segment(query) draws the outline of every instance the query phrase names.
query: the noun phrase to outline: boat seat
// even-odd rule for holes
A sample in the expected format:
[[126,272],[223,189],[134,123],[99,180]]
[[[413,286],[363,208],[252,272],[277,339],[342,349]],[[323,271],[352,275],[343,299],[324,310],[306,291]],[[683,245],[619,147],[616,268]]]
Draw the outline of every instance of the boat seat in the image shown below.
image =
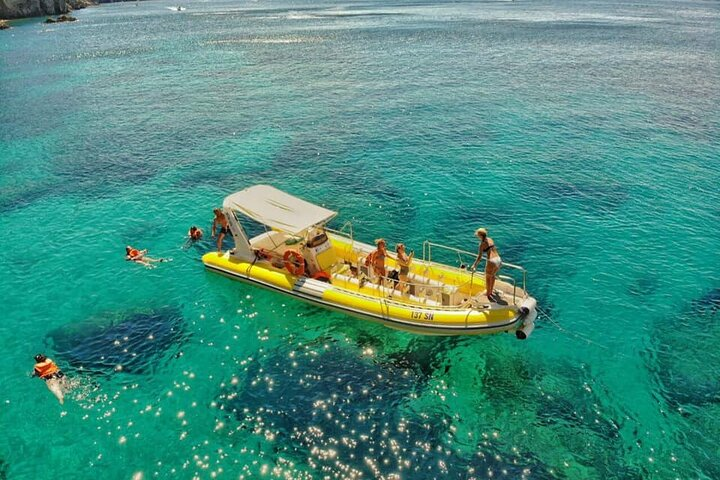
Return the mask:
[[411,283],[420,284],[424,284],[429,286],[441,288],[447,285],[441,282],[424,276],[413,272],[408,273],[408,278]]
[[[436,301],[445,306],[453,305],[457,304],[459,300],[458,295],[459,288],[454,285],[448,285],[440,281],[429,278],[417,273],[410,272],[408,276],[410,293],[418,296],[422,298],[427,297],[432,298]],[[430,295],[426,294],[430,291]]]
[[[376,283],[367,280],[363,285],[363,288],[368,288],[382,294],[379,296],[389,296],[399,301],[409,301],[409,302],[421,305],[440,306],[439,302],[423,297],[408,294],[404,294],[396,290],[392,290],[388,287],[382,287]],[[332,276],[335,279],[342,280],[359,288],[360,290],[360,279],[339,273],[337,273]],[[385,291],[381,292],[381,287]]]

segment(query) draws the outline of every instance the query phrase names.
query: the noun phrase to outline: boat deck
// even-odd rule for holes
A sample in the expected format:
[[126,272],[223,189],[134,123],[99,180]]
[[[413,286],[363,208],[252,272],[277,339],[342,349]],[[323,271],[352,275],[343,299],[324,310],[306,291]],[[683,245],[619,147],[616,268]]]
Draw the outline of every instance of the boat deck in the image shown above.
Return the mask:
[[[379,278],[365,263],[366,256],[375,249],[371,246],[336,234],[330,234],[326,247],[319,254],[309,249],[314,247],[312,243],[303,244],[298,238],[276,231],[270,231],[253,238],[250,245],[257,251],[262,252],[263,258],[279,270],[284,270],[284,256],[288,250],[301,250],[306,260],[306,266],[313,265],[306,274],[311,276],[319,270],[329,273],[331,285],[368,297],[381,298],[400,304],[423,306],[429,308],[466,308],[470,306],[480,309],[506,308],[520,305],[526,295],[524,290],[510,283],[512,278],[502,276],[496,280],[495,291],[499,301],[491,303],[485,294],[485,280],[483,271],[472,272],[460,268],[415,258],[410,266],[407,282],[398,285],[400,279],[391,277]],[[400,270],[392,254],[387,254],[385,264],[389,275]]]

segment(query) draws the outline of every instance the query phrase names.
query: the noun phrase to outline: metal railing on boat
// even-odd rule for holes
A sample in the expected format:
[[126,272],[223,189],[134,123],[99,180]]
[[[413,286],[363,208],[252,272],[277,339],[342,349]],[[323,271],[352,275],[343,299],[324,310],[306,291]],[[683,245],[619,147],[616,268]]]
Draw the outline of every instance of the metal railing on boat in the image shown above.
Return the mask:
[[[429,269],[435,268],[460,272],[468,272],[469,270],[463,267],[472,263],[478,254],[427,240],[422,243],[423,251],[423,259],[416,262],[424,264],[426,274]],[[361,264],[360,257],[370,253],[355,247],[352,222],[346,221],[339,229],[325,228],[329,232],[350,239],[350,250],[359,257],[357,265],[353,265],[358,275],[362,275],[366,282],[377,283],[383,290],[380,294],[386,297],[388,293],[392,296],[396,289],[385,285],[396,285],[397,280],[386,275],[379,283],[379,278]],[[402,282],[413,291],[422,293],[418,297],[425,302],[431,300],[441,305],[431,305],[424,303],[426,308],[447,308],[448,305],[443,305],[442,296],[449,287],[461,289],[465,287],[472,297],[476,271],[470,273],[470,281],[464,284],[450,286],[446,285],[433,285],[429,282]],[[458,266],[433,261],[433,249],[450,252],[457,256]],[[521,266],[503,261],[503,267],[519,273],[522,278],[522,298],[527,297],[526,283],[527,279],[527,271]],[[512,285],[513,295],[513,304],[518,304],[517,279],[510,275],[498,275],[497,278]],[[384,298],[388,301],[397,302],[394,298]],[[393,255],[388,252],[388,256],[392,259]],[[364,267],[367,273],[362,274]],[[467,303],[472,303],[471,297]],[[487,259],[481,260],[486,263]]]
[[[451,252],[457,255],[459,267],[455,267],[451,265],[440,263],[438,264],[448,268],[455,268],[461,271],[467,269],[462,266],[470,264],[477,257],[477,253],[475,253],[433,242],[427,240],[423,242],[423,260],[428,262],[433,263],[432,256],[433,247],[445,251]],[[518,272],[522,278],[522,287],[523,297],[527,296],[526,284],[527,280],[527,271],[521,266],[503,261],[502,266]],[[513,287],[513,302],[516,303],[517,291],[517,281],[514,277],[507,275],[497,275],[498,279],[511,283]],[[472,282],[475,275],[471,275],[471,280],[470,291],[472,291]],[[487,257],[482,261],[487,263]]]

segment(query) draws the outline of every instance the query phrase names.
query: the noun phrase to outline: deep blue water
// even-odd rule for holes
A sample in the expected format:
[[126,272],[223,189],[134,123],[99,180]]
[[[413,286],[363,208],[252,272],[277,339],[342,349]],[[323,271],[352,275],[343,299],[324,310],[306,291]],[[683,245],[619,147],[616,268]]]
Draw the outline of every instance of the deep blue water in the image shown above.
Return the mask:
[[[76,23],[47,25],[29,18],[0,33],[0,266],[3,270],[0,375],[0,478],[354,478],[720,478],[720,312],[720,5],[716,2],[420,2],[273,2],[192,1],[180,13],[167,1],[109,4],[76,12]],[[205,272],[199,259],[212,242],[183,250],[184,234],[192,223],[209,230],[211,211],[227,194],[256,183],[268,183],[340,212],[336,226],[352,220],[357,237],[367,241],[382,236],[420,251],[426,238],[473,250],[473,230],[486,226],[506,260],[528,268],[529,289],[547,313],[528,342],[508,336],[446,338],[414,336],[302,304]],[[38,379],[29,379],[33,355],[41,350],[59,362],[75,385],[64,406],[59,406]],[[126,243],[175,260],[150,271],[124,262]]]

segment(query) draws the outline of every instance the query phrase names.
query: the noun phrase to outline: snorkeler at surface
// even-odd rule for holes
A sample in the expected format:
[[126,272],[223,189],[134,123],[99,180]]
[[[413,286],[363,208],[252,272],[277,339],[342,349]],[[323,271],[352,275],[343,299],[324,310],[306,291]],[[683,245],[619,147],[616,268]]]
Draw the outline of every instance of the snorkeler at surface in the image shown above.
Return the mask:
[[53,361],[42,354],[37,354],[34,358],[36,362],[32,375],[34,377],[38,377],[45,380],[47,388],[55,395],[61,405],[64,403],[64,398],[63,387],[65,383],[65,375]]
[[130,246],[126,246],[126,260],[135,262],[143,265],[147,268],[155,268],[155,265],[152,265],[152,263],[157,262],[168,262],[172,260],[168,258],[160,258],[158,259],[146,256],[148,249],[139,250]]

